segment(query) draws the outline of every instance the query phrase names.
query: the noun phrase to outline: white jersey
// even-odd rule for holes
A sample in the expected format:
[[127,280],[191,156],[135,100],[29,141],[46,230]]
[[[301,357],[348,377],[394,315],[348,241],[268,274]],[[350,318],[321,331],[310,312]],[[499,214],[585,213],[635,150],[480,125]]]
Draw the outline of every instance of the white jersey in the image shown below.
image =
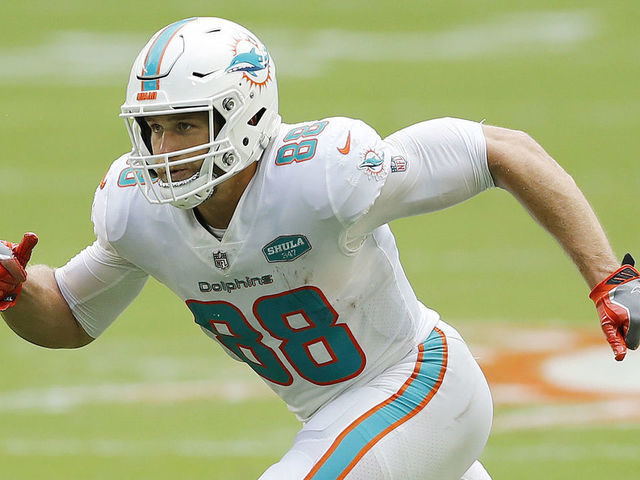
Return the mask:
[[427,337],[440,317],[418,301],[402,269],[393,236],[386,223],[392,219],[438,209],[461,201],[493,185],[486,163],[486,150],[480,124],[447,118],[415,125],[384,139],[363,122],[339,117],[294,125],[282,125],[279,135],[268,147],[221,241],[200,224],[193,211],[149,204],[138,190],[126,155],[115,161],[96,193],[92,216],[98,241],[55,272],[61,290],[77,318],[90,335],[97,337],[139,292],[149,274],[166,285],[183,300],[206,335],[219,342],[227,353],[251,367],[287,404],[300,420],[305,420],[327,402],[355,384],[366,383],[407,355],[419,343]]

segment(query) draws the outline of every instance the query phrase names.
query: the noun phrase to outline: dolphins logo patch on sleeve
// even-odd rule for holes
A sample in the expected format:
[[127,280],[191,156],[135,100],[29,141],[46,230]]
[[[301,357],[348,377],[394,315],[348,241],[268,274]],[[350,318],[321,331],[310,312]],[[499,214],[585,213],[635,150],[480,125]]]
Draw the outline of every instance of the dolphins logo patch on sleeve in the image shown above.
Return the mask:
[[358,168],[363,171],[376,180],[382,179],[386,177],[387,171],[385,167],[384,156],[384,151],[381,155],[374,150],[370,149],[364,152],[363,159]]

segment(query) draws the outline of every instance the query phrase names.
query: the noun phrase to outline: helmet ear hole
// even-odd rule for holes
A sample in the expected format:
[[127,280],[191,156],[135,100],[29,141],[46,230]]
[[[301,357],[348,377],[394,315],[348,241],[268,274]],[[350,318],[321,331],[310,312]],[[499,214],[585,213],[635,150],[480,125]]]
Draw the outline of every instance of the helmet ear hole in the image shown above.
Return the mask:
[[222,129],[226,122],[226,121],[222,115],[214,108],[213,110],[214,132],[214,139],[216,139],[219,133]]
[[263,107],[246,123],[249,125],[256,126],[265,113],[267,108]]
[[244,137],[242,141],[243,145],[246,146],[249,144],[249,140],[248,137]]
[[135,120],[139,126],[140,130],[141,136],[145,145],[150,153],[153,154],[152,144],[151,143],[151,129],[145,120],[142,118],[137,117]]

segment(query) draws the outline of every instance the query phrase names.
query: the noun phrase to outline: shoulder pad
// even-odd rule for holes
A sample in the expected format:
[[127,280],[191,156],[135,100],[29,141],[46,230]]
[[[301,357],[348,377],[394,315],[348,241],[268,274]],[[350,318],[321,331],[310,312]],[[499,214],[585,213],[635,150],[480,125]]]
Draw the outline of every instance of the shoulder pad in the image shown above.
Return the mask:
[[361,121],[357,120],[338,118],[335,127],[329,131],[333,141],[327,147],[326,155],[332,159],[326,163],[327,186],[329,195],[335,214],[343,224],[348,225],[354,222],[362,215],[367,212],[378,196],[389,172],[390,162],[390,155],[387,147],[373,128]]
[[128,164],[128,153],[114,161],[96,189],[92,209],[91,218],[94,224],[94,231],[97,238],[111,242],[117,241],[123,234],[127,224],[126,217],[136,196],[140,197],[135,178],[135,173]]
[[312,203],[315,211],[324,212],[328,209],[343,225],[351,224],[369,209],[377,197],[389,171],[390,157],[384,149],[384,144],[375,130],[361,121],[343,117],[333,117],[320,120],[290,125],[283,125],[269,160],[279,177],[287,178],[288,188],[298,188],[308,203]]

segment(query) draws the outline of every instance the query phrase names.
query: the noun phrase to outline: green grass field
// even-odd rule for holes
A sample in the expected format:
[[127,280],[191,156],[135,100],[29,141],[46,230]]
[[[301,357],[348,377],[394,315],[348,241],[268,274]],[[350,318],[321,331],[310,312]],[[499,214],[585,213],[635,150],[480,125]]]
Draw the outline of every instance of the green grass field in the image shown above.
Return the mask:
[[[456,116],[524,130],[538,140],[574,177],[597,211],[619,256],[628,250],[640,257],[638,220],[640,101],[640,8],[636,1],[451,1],[445,2],[339,1],[312,2],[198,1],[169,2],[39,0],[3,4],[3,28],[0,32],[0,204],[4,207],[0,238],[16,240],[29,229],[41,237],[32,261],[58,266],[94,239],[89,215],[94,190],[112,160],[130,148],[124,127],[118,116],[132,59],[154,31],[177,19],[197,15],[226,17],[248,26],[265,41],[278,64],[281,112],[287,123],[340,114],[364,119],[384,135],[415,122],[441,116]],[[0,335],[0,479],[253,479],[286,451],[299,427],[284,405],[241,365],[231,360],[195,326],[191,314],[166,288],[151,281],[131,308],[97,341],[80,351],[48,351],[23,342],[4,326]],[[584,282],[560,249],[508,194],[495,190],[447,211],[393,223],[403,261],[419,297],[464,332],[473,346],[477,329],[501,323],[538,328],[590,329],[597,338],[599,326]],[[636,478],[640,469],[640,396],[635,395],[636,414],[613,422],[593,421],[495,429],[482,459],[495,479],[571,479]],[[532,400],[530,405],[496,404],[497,421],[512,412],[546,404]],[[627,385],[640,385],[638,369],[620,380]]]

